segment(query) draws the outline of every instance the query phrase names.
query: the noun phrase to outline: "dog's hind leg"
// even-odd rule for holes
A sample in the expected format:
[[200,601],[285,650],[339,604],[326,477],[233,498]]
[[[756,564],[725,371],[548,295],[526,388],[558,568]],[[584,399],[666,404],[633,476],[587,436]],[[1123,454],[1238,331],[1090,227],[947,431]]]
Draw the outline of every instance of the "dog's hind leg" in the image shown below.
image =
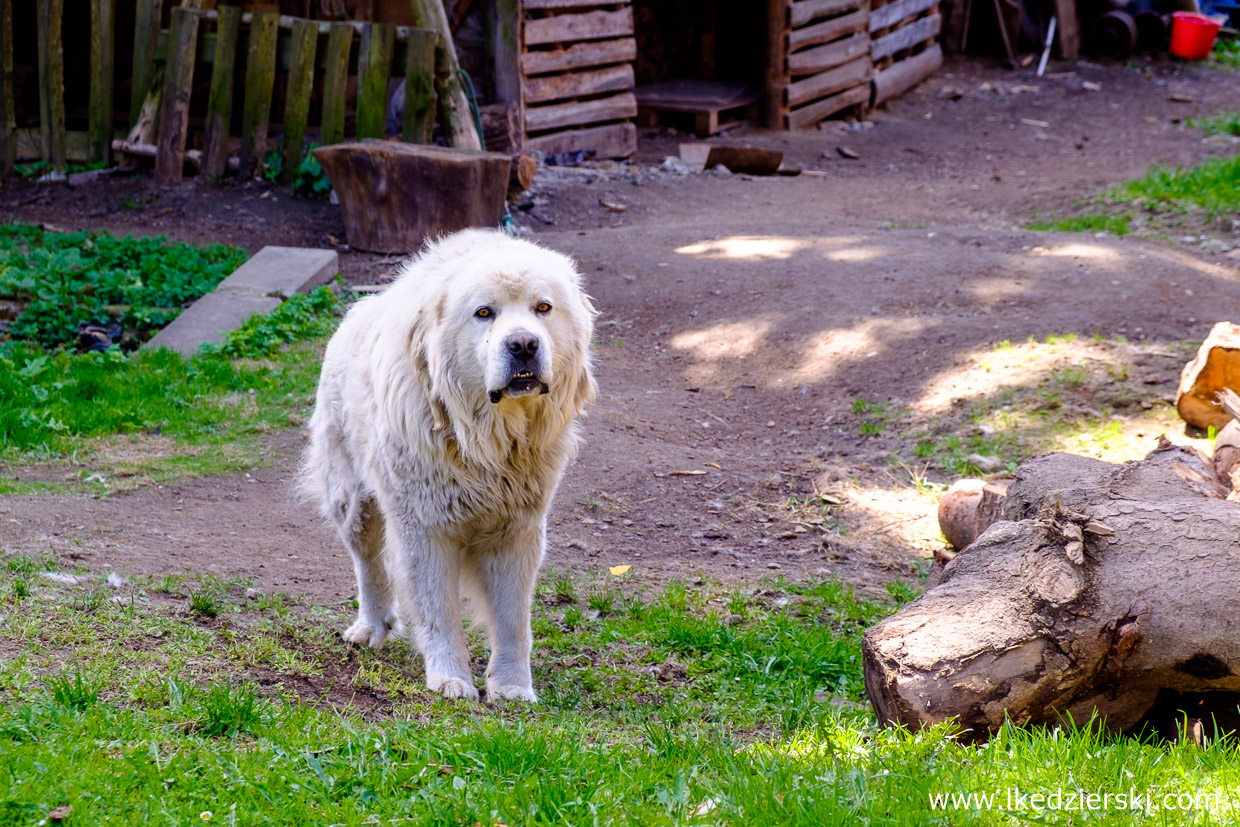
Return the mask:
[[378,649],[382,646],[397,618],[389,574],[384,564],[383,555],[385,532],[383,516],[373,499],[351,502],[338,524],[339,533],[353,559],[357,584],[358,618],[342,635],[345,641]]
[[544,526],[539,523],[507,532],[502,541],[488,548],[476,550],[467,558],[468,574],[480,591],[486,608],[487,631],[492,652],[486,672],[486,686],[489,699],[512,698],[536,702],[537,697],[533,689],[530,661],[532,643],[530,612],[537,572],[543,556]]
[[389,559],[392,564],[402,566],[402,571],[394,579],[398,589],[397,602],[403,612],[408,613],[417,646],[424,658],[428,688],[448,698],[479,699],[470,673],[469,656],[462,625],[462,608],[459,590],[461,552],[456,543],[413,524],[396,525],[394,519],[389,525],[395,545],[395,556]]

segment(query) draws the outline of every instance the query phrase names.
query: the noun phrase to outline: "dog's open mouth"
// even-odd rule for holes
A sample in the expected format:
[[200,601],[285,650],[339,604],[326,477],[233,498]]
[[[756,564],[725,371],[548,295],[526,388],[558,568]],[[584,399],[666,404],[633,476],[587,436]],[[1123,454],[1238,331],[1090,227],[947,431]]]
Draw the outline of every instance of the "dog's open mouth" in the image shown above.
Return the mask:
[[493,390],[488,393],[491,403],[498,403],[503,396],[518,397],[534,393],[546,394],[550,391],[549,386],[537,378],[532,371],[521,371],[514,374],[506,387],[500,390]]

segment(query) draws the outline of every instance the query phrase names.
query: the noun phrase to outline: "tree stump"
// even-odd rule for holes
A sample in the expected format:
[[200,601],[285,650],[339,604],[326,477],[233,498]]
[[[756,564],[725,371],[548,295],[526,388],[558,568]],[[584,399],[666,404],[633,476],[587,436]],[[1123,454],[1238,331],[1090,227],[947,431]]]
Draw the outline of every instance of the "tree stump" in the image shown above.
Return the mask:
[[1177,410],[1185,421],[1194,426],[1204,429],[1212,426],[1222,428],[1231,418],[1218,403],[1217,394],[1224,389],[1240,389],[1240,326],[1227,322],[1220,322],[1214,326],[1192,361],[1183,369],[1176,399]]
[[378,140],[366,140],[318,148],[313,152],[334,187],[340,201],[348,243],[355,248],[377,252],[402,254],[418,247],[424,240],[471,227],[496,227],[503,218],[511,158],[502,154]]
[[1201,453],[1164,442],[1144,460],[1121,465],[1065,454],[1048,454],[1029,461],[1016,472],[996,522],[946,566],[940,583],[865,634],[863,645],[865,682],[870,699],[881,720],[915,729],[956,718],[964,741],[983,741],[1008,718],[1019,724],[1087,723],[1096,710],[1111,731],[1125,731],[1144,718],[1161,690],[1188,692],[1240,691],[1240,624],[1235,607],[1240,587],[1240,504],[1225,500],[1227,488]]

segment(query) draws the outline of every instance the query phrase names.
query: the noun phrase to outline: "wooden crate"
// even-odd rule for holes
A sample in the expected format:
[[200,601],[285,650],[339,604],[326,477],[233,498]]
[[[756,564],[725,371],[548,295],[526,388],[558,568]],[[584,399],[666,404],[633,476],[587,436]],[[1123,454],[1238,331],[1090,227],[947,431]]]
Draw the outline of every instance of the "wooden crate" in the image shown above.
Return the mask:
[[600,158],[625,158],[636,152],[636,128],[632,121],[637,114],[632,63],[636,56],[633,15],[629,0],[521,0],[522,33],[519,65],[524,127],[523,149],[554,153],[590,149]]
[[869,0],[782,0],[772,0],[768,20],[780,60],[768,77],[768,120],[772,125],[790,129],[805,127],[849,108],[861,115],[870,98],[871,57]]
[[873,93],[871,103],[875,105],[904,93],[933,73],[942,64],[942,53],[938,41],[942,23],[937,0],[873,0],[869,30],[871,41],[871,58],[874,65]]

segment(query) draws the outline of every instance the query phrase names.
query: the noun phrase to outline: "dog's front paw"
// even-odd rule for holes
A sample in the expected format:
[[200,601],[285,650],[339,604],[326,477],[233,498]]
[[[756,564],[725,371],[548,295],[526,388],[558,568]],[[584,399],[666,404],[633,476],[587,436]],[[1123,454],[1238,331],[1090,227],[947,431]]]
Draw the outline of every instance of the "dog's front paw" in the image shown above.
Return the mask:
[[538,699],[532,687],[512,684],[503,685],[488,682],[487,687],[488,700],[492,701],[504,699],[512,699],[526,701],[530,703],[537,703]]
[[374,623],[359,616],[358,620],[342,633],[343,640],[356,645],[377,649],[382,647],[390,631],[390,627],[386,621]]
[[479,692],[470,682],[456,678],[439,676],[429,677],[427,682],[428,688],[443,695],[443,697],[450,699],[464,699],[472,701],[479,701]]

